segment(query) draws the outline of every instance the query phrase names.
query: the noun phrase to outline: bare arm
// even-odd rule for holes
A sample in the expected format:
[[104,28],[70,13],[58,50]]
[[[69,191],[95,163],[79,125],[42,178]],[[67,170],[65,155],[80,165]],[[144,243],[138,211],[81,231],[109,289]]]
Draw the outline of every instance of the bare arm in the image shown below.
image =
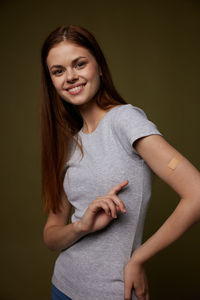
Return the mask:
[[125,300],[131,300],[131,291],[133,287],[138,300],[149,300],[148,284],[143,264],[154,255],[174,242],[188,229],[195,223],[200,220],[200,172],[183,156],[162,137],[158,135],[151,135],[140,139],[134,144],[135,149],[156,174],[172,188],[180,197],[179,203],[173,212],[164,223],[150,238],[134,251],[129,261],[124,268],[124,280],[125,284],[124,295]]
[[52,212],[50,212],[44,229],[44,241],[48,248],[52,250],[60,250],[65,249],[72,245],[75,242],[85,235],[102,229],[110,223],[120,209],[124,214],[125,210],[125,206],[121,199],[116,195],[122,188],[128,184],[128,179],[111,188],[108,193],[103,196],[97,196],[89,205],[81,219],[71,224],[67,224],[70,213],[72,207],[70,203],[67,198],[66,194],[63,195],[62,200],[62,208],[60,213],[55,214]]
[[[154,235],[153,235],[142,245],[136,250],[132,257],[136,261],[143,263],[158,252],[168,246],[176,240],[188,229],[195,223],[200,220],[200,172],[183,156],[162,137],[158,135],[153,135],[137,141],[135,147],[135,148],[156,174],[172,188],[180,197],[180,201],[173,213],[169,217]],[[178,163],[175,169],[171,169],[167,167],[170,161],[177,156],[182,158]]]
[[72,206],[68,200],[65,194],[64,193],[62,200],[62,208],[60,213],[55,214],[52,212],[49,213],[43,232],[44,241],[47,247],[51,250],[61,250],[65,249],[69,247],[78,240],[82,237],[88,233],[86,232],[85,232],[81,229],[79,225],[79,221],[69,224],[68,223],[67,225],[70,214]]

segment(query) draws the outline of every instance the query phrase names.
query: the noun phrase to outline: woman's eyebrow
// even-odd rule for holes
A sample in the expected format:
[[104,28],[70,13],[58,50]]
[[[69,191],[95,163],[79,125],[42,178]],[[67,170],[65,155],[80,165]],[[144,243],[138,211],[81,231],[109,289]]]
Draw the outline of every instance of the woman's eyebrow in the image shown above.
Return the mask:
[[[80,56],[78,57],[72,61],[72,64],[76,63],[80,58],[87,58],[83,56]],[[64,67],[61,65],[52,65],[50,68],[50,70],[55,67],[60,68]]]

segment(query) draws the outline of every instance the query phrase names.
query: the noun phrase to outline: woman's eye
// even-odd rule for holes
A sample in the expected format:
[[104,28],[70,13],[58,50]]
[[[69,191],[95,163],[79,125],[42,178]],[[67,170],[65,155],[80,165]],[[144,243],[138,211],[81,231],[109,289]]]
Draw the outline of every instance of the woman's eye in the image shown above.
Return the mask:
[[77,63],[76,67],[80,68],[85,65],[85,62],[81,62]]
[[62,70],[56,70],[52,72],[54,76],[55,75],[60,75],[62,72]]

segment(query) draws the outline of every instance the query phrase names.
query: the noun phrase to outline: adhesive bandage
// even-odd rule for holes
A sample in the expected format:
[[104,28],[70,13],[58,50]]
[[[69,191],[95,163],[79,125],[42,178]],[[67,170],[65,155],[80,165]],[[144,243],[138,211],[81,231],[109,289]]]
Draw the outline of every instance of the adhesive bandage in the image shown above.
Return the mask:
[[183,158],[180,154],[177,154],[176,156],[171,159],[167,166],[168,167],[165,167],[164,171],[164,175],[166,175],[166,176],[171,174],[176,168],[179,163]]

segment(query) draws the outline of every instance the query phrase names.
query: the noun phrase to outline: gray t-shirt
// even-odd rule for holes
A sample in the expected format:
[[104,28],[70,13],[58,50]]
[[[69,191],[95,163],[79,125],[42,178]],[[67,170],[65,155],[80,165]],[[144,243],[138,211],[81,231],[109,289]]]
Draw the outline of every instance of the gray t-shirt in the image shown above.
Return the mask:
[[[101,230],[88,234],[60,253],[56,261],[52,278],[52,283],[60,290],[74,300],[124,300],[124,287],[123,268],[130,258],[133,252],[142,242],[143,227],[147,208],[151,196],[152,172],[150,168],[136,151],[133,144],[138,138],[154,134],[162,135],[158,130],[155,124],[150,121],[142,109],[130,104],[114,106],[110,111],[105,114],[94,131],[89,134],[84,134],[81,129],[76,136],[80,138],[83,146],[84,156],[81,161],[81,151],[71,143],[71,150],[63,185],[68,199],[75,209],[71,222],[79,221],[91,202],[95,197],[105,195],[115,185],[127,179],[129,183],[117,195],[125,203],[127,213],[118,212],[118,217]],[[137,299],[132,290],[132,300]]]

